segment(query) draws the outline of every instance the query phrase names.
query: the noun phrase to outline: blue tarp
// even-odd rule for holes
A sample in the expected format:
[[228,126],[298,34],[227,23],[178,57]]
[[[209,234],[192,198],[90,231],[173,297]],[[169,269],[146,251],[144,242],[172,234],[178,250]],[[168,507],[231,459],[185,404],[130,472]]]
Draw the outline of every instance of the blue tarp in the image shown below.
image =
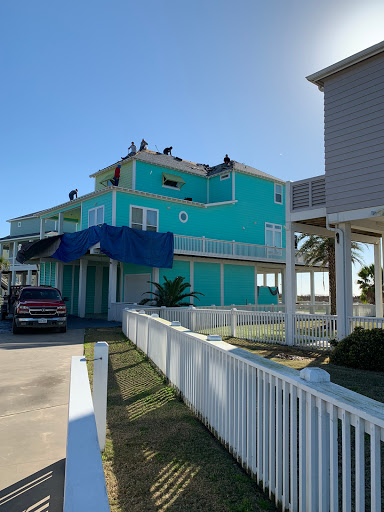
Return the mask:
[[173,234],[169,232],[165,233],[161,233],[137,230],[127,227],[115,227],[104,224],[101,226],[94,226],[79,232],[62,235],[60,247],[51,256],[51,257],[67,263],[75,260],[86,254],[90,247],[100,242],[100,251],[111,258],[122,262],[161,268],[172,268],[173,264],[173,251],[174,245]]

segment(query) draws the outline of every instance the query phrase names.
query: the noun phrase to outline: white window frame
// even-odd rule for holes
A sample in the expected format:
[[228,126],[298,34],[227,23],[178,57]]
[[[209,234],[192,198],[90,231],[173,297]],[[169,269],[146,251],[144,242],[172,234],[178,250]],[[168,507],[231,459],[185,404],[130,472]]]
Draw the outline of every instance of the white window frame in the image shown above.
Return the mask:
[[[186,223],[188,220],[188,213],[185,211],[181,211],[179,214],[179,219],[182,223]],[[182,218],[182,214],[185,214],[186,215],[186,219],[183,220]]]
[[[105,210],[104,205],[102,205],[89,209],[88,212],[88,227],[90,227],[100,225],[104,223],[105,221]],[[95,211],[95,221],[97,221],[97,211],[98,209],[102,209],[103,213],[102,215],[103,221],[101,224],[95,224],[91,226],[90,225],[90,213],[91,211]]]
[[[270,222],[266,222],[265,225],[265,245],[268,247],[282,248],[283,243],[283,239],[282,234],[283,234],[282,225],[275,224]],[[273,245],[269,246],[267,244],[267,230],[272,231],[273,233]],[[276,246],[275,243],[275,233],[277,232],[281,233],[281,246]],[[268,226],[273,226],[271,227],[266,227]]]
[[18,227],[21,227],[22,224],[20,220],[18,223]]
[[230,173],[228,172],[226,173],[225,173],[221,175],[220,176],[220,181],[226,180],[230,178]]
[[[274,186],[274,203],[277,204],[283,204],[283,185],[281,184],[275,183]],[[276,200],[276,195],[279,194],[281,195],[281,202],[280,202]],[[277,192],[276,188],[278,187],[281,187],[281,193]]]
[[154,208],[140,206],[138,205],[130,205],[129,226],[131,229],[132,227],[132,209],[135,208],[143,210],[143,231],[147,231],[147,212],[148,210],[157,212],[157,227],[156,232],[159,232],[159,210]]

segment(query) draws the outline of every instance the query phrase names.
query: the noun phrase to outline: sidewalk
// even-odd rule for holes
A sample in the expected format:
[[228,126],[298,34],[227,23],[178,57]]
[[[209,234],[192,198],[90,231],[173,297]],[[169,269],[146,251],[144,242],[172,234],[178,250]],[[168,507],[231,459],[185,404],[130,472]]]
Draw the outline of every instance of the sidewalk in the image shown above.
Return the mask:
[[66,445],[67,417],[71,356],[83,354],[84,329],[75,329],[63,334],[44,332],[16,335],[5,333],[0,333],[0,369],[1,373],[0,388],[0,512],[22,511],[41,502],[39,510],[58,511],[62,509]]

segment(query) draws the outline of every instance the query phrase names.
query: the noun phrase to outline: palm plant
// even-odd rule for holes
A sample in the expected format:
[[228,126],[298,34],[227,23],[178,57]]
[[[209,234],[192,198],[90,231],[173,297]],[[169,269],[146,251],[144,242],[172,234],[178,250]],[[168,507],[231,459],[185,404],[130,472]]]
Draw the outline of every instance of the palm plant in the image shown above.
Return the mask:
[[374,284],[375,269],[374,264],[370,264],[372,265],[367,265],[362,267],[358,274],[359,279],[356,281],[359,286],[361,291],[360,300],[364,303],[375,304],[375,282]]
[[185,290],[191,286],[189,282],[183,282],[185,278],[180,276],[179,276],[172,280],[167,279],[167,277],[163,275],[164,281],[163,285],[152,281],[147,281],[156,287],[156,291],[152,291],[144,292],[144,294],[151,294],[154,296],[152,299],[148,298],[143,299],[139,304],[143,305],[149,302],[155,301],[155,305],[158,307],[163,306],[170,307],[189,306],[190,302],[184,302],[182,301],[188,297],[200,298],[196,295],[205,295],[199,292],[194,292],[186,293]]
[[[314,235],[309,235],[303,234],[298,237],[298,242],[303,242],[298,250],[298,254],[303,256],[306,264],[311,266],[318,265],[325,267],[328,266],[329,276],[329,286],[331,302],[331,314],[336,315],[336,282],[335,259],[335,239],[331,238]],[[362,245],[357,242],[351,241],[351,258],[353,263],[358,263],[362,264],[359,254],[362,250]]]
[[10,267],[9,260],[4,257],[5,256],[0,256],[0,272],[7,271],[9,268]]

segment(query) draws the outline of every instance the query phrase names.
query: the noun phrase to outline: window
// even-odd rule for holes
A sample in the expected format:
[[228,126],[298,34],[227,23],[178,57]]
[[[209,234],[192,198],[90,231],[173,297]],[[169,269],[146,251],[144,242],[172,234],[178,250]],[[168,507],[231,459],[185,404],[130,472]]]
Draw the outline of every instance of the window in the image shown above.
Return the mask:
[[265,223],[265,245],[270,247],[274,247],[281,248],[282,246],[282,225],[277,225],[269,223]]
[[275,183],[274,188],[274,202],[277,204],[282,204],[283,202],[283,190],[282,185]]
[[220,181],[222,181],[228,179],[229,179],[230,175],[229,173],[224,173],[226,174],[222,174],[220,177]]
[[100,207],[93,208],[88,211],[88,227],[90,227],[103,224],[104,222],[104,206],[100,206]]
[[174,175],[167,173],[163,173],[162,176],[163,184],[162,182],[163,187],[175,189],[180,190],[181,188],[185,183],[185,182],[180,176]]
[[20,222],[18,222],[18,227],[21,227],[22,223]]
[[182,223],[186,223],[188,220],[188,215],[185,211],[181,211],[179,214],[179,219]]
[[131,228],[141,230],[158,232],[158,210],[146,208],[135,206],[131,206],[130,225]]

